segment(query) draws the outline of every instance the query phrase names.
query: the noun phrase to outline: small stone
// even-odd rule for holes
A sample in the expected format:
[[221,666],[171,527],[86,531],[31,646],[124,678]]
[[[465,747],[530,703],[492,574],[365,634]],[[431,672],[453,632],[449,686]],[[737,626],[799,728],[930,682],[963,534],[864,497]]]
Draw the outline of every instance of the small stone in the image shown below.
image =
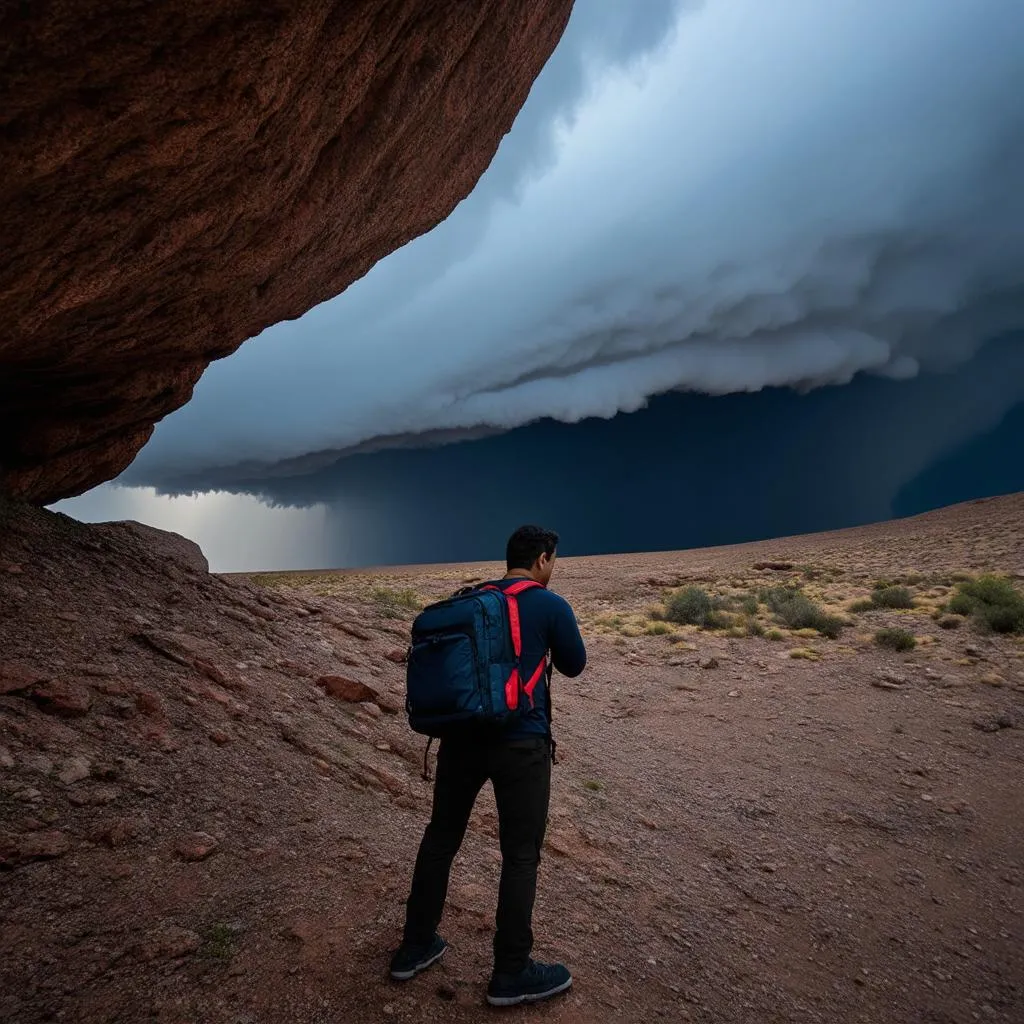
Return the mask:
[[364,702],[360,704],[360,710],[374,719],[381,717],[383,713],[381,709],[377,704],[370,702]]
[[886,682],[892,684],[897,687],[905,685],[908,681],[907,677],[891,669],[884,669],[877,672],[876,679],[881,682]]
[[981,683],[998,688],[1004,686],[1006,681],[1004,677],[996,673],[992,672],[981,676],[980,681]]
[[212,854],[219,846],[218,840],[205,832],[195,832],[179,838],[175,845],[175,852],[184,860],[190,862],[202,861]]
[[102,679],[94,684],[94,689],[99,693],[105,696],[123,697],[131,692],[130,688],[124,683],[120,681],[109,679]]
[[88,690],[79,685],[54,681],[40,684],[34,687],[31,693],[32,700],[46,713],[65,718],[75,718],[85,716],[91,708],[92,696]]
[[209,737],[213,742],[219,746],[223,746],[227,744],[231,741],[231,737],[227,732],[218,729],[210,732]]
[[387,660],[397,664],[403,664],[407,662],[408,654],[407,649],[401,648],[396,648],[386,653],[384,656]]
[[27,835],[0,834],[0,867],[11,868],[36,860],[56,858],[66,854],[70,848],[70,841],[64,833],[55,831],[37,831]]
[[5,768],[11,768],[16,764],[13,756],[5,747],[0,747],[0,767]]
[[67,760],[58,777],[62,784],[69,786],[89,777],[91,769],[91,763],[86,757],[74,757]]
[[162,703],[160,697],[156,694],[150,691],[143,691],[136,696],[135,703],[136,710],[141,714],[152,717],[158,715],[162,712]]
[[359,640],[368,641],[372,639],[372,635],[363,628],[338,620],[327,620],[330,625]]
[[735,689],[728,692],[727,696],[731,698],[737,698],[741,696],[741,691]]
[[19,664],[11,663],[0,663],[0,695],[27,690],[36,685],[45,681],[46,677],[42,674]]
[[235,689],[239,688],[238,682],[228,673],[219,666],[205,659],[197,658],[193,661],[194,668],[214,682],[229,689]]
[[379,699],[379,694],[375,689],[360,681],[337,675],[324,675],[317,680],[317,684],[331,697],[346,702],[361,703],[366,701],[377,703]]
[[172,927],[150,936],[133,948],[135,955],[144,963],[166,958],[177,959],[199,950],[201,944],[200,936],[194,932],[181,928]]
[[437,993],[440,998],[449,1001],[454,1000],[457,994],[456,989],[451,984],[444,982],[437,986]]
[[68,794],[68,801],[74,806],[103,806],[116,800],[120,793],[115,787],[101,787],[92,789],[74,790]]
[[76,671],[83,675],[93,678],[109,678],[116,677],[119,673],[119,669],[117,665],[113,664],[91,663],[85,663],[76,667]]
[[930,794],[921,794],[921,800],[927,802],[934,802],[934,796]]
[[994,733],[1004,729],[1014,728],[1015,722],[1012,716],[1007,713],[997,715],[983,716],[974,719],[973,723],[974,727],[984,732],[990,733]]
[[127,819],[116,819],[101,825],[94,829],[90,836],[93,842],[100,843],[110,848],[117,848],[125,845],[138,837],[139,829],[136,823]]
[[711,656],[700,660],[699,667],[704,670],[711,670],[716,669],[720,666],[718,661],[715,657]]
[[163,947],[165,954],[172,958],[182,957],[198,950],[201,944],[201,939],[196,933],[183,929],[173,929],[164,939]]

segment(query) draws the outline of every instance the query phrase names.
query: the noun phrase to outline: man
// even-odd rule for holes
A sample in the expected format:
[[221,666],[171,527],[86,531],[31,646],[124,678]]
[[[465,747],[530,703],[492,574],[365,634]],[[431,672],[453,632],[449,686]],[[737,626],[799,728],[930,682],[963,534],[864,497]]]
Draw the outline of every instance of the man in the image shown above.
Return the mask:
[[[532,918],[540,853],[547,821],[553,753],[548,680],[542,673],[531,707],[499,734],[443,739],[439,747],[432,815],[418,853],[408,902],[403,942],[391,961],[391,978],[401,981],[410,979],[442,957],[448,946],[437,932],[446,896],[452,862],[461,844],[476,797],[486,780],[492,781],[497,806],[502,863],[494,942],[494,969],[486,996],[490,1005],[503,1006],[546,999],[571,987],[572,976],[564,965],[534,962],[530,956],[533,943]],[[507,574],[493,585],[503,588],[525,578],[541,583],[518,596],[522,641],[521,665],[524,678],[531,675],[550,652],[553,665],[562,675],[577,677],[586,665],[586,652],[572,608],[565,600],[546,589],[554,569],[558,534],[535,526],[523,526],[510,536],[506,551]]]

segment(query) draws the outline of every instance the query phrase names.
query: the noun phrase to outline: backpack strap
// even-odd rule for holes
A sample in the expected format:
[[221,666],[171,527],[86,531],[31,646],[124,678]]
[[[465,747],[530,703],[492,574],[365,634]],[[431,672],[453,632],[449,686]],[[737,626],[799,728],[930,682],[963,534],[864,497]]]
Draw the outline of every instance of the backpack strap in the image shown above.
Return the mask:
[[425,781],[431,781],[431,777],[429,767],[429,755],[431,747],[434,742],[434,737],[430,737],[425,748],[424,757],[422,777]]
[[518,601],[518,596],[529,589],[543,588],[542,584],[530,579],[522,579],[506,587],[499,587],[494,584],[488,584],[478,589],[498,591],[505,596],[508,608],[511,635],[516,659],[516,665],[505,685],[506,703],[510,709],[517,709],[520,684],[533,705],[533,693],[547,665],[547,657],[543,659],[529,680],[522,684],[520,661],[522,654],[521,622]]
[[[517,597],[522,593],[530,589],[539,588],[543,589],[543,585],[533,580],[525,579],[503,589],[510,604],[510,620],[513,632],[513,641],[517,658],[521,657],[521,629]],[[546,654],[524,685],[524,690],[533,705],[533,694],[537,685],[548,669],[548,659]]]

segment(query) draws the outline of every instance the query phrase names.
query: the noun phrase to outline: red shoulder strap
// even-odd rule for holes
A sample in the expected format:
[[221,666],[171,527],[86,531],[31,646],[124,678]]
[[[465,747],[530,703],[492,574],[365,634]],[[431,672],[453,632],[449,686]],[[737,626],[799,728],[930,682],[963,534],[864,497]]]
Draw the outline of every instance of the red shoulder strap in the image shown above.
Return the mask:
[[484,590],[495,590],[503,593],[506,598],[508,606],[511,634],[514,652],[517,659],[521,657],[522,644],[521,635],[521,626],[517,596],[528,590],[535,588],[543,588],[543,585],[534,580],[528,579],[522,579],[506,587],[499,587],[494,584],[487,584],[479,589]]
[[[518,704],[518,696],[521,683],[520,669],[518,664],[522,654],[522,640],[518,596],[529,589],[542,588],[543,585],[534,580],[523,579],[507,587],[499,587],[493,584],[487,584],[479,589],[486,590],[495,590],[504,594],[507,603],[513,648],[517,663],[506,684],[506,702],[509,708],[514,710]],[[533,704],[533,692],[546,666],[545,657],[531,678],[525,685],[525,692]]]
[[527,590],[535,588],[542,588],[542,584],[534,580],[528,579],[523,579],[505,588],[501,588],[506,595],[517,596]]

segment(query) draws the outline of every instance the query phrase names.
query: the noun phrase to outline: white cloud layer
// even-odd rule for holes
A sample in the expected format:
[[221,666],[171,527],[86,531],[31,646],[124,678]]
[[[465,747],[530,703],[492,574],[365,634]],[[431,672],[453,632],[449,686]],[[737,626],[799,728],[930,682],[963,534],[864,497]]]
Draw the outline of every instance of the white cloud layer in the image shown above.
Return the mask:
[[708,0],[698,8],[653,4],[632,22],[627,2],[578,0],[572,26],[478,190],[444,225],[382,262],[347,292],[292,323],[277,325],[207,372],[190,404],[164,422],[124,479],[173,488],[194,479],[230,479],[239,464],[263,466],[436,432],[506,429],[546,416],[569,421],[639,409],[651,395],[674,389],[724,393],[781,385],[816,387],[869,371],[901,378],[968,359],[985,340],[1024,323],[1024,7],[1016,0]]

